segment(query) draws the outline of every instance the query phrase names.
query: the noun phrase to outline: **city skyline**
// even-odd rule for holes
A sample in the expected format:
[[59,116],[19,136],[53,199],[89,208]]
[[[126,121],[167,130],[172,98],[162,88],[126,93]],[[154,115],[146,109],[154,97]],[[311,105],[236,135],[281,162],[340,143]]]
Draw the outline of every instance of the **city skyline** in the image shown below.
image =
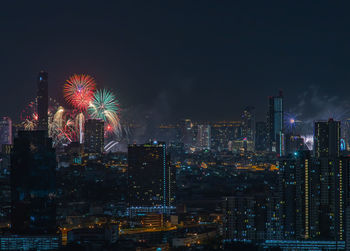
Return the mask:
[[350,101],[346,96],[350,91],[348,65],[350,37],[348,8],[350,4],[298,2],[178,1],[174,2],[110,1],[92,1],[52,2],[39,0],[32,2],[4,2],[0,23],[2,31],[0,62],[2,77],[0,97],[0,250],[127,250],[135,251],[166,250],[241,251],[350,250]]

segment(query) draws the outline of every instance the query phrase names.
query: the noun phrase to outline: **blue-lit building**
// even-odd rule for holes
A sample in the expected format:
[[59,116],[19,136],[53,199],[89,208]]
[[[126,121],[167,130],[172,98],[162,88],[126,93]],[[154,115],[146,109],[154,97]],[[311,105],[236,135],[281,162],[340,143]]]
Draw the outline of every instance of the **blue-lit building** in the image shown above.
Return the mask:
[[284,111],[283,96],[281,90],[279,94],[280,95],[276,96],[269,97],[269,106],[267,123],[268,135],[268,140],[269,150],[273,152],[277,152],[280,156],[284,155]]
[[306,250],[304,251],[311,250],[317,251],[330,250],[344,250],[345,248],[345,242],[343,241],[318,241],[296,240],[266,240],[264,244],[263,243],[262,248],[267,250],[271,250],[275,248],[278,248],[278,250],[288,251],[301,250]]
[[25,250],[23,251],[32,250],[58,250],[61,246],[61,240],[60,236],[56,235],[2,235],[0,238],[0,250]]
[[167,153],[166,144],[164,143],[156,141],[140,145],[129,145],[128,150],[128,200],[130,212],[144,212],[148,213],[153,212],[159,212],[168,213],[171,208],[175,206],[175,193],[176,187],[175,168],[170,163],[170,157]]

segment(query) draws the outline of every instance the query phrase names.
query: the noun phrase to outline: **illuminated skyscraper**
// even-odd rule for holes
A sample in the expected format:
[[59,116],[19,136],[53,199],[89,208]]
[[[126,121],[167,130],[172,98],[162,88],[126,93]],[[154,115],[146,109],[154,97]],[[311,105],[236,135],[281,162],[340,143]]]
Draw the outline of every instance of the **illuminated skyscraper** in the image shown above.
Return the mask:
[[40,71],[38,77],[37,96],[37,100],[38,120],[38,130],[43,130],[47,131],[48,129],[48,73],[43,71]]
[[84,151],[87,153],[101,154],[104,150],[104,121],[96,119],[89,119],[85,122],[84,141]]
[[341,132],[340,121],[334,121],[332,118],[327,121],[315,122],[314,146],[315,150],[315,157],[319,158],[322,157],[340,157],[340,142]]
[[146,212],[169,212],[170,207],[174,206],[175,200],[175,192],[176,186],[175,171],[174,167],[170,164],[170,158],[166,151],[166,143],[156,142],[139,145],[129,145],[128,150],[128,172],[129,208]]
[[302,239],[317,238],[319,234],[318,207],[319,203],[319,192],[318,188],[319,182],[319,175],[311,157],[310,151],[300,151],[286,157],[279,159],[279,170],[281,198],[281,212],[280,216],[282,227],[282,235],[284,239]]
[[349,196],[349,168],[350,162],[348,157],[340,158],[325,157],[317,158],[311,158],[311,151],[299,151],[288,156],[279,159],[279,177],[281,200],[281,207],[280,216],[282,227],[282,234],[284,239],[297,240],[320,240],[343,241],[345,237],[345,210]]
[[11,145],[12,143],[12,120],[8,117],[4,117],[0,119],[0,149],[2,149],[2,145]]
[[20,131],[14,142],[14,147],[11,156],[11,222],[13,232],[17,234],[55,234],[57,230],[56,227],[56,216],[55,195],[56,191],[55,180],[56,158],[55,150],[52,147],[52,143],[51,139],[46,137],[46,131]]
[[284,149],[284,142],[283,138],[284,126],[284,111],[283,96],[281,90],[278,96],[269,97],[269,105],[267,125],[268,133],[268,138],[269,150],[275,152],[280,153],[278,154],[283,155],[282,153]]

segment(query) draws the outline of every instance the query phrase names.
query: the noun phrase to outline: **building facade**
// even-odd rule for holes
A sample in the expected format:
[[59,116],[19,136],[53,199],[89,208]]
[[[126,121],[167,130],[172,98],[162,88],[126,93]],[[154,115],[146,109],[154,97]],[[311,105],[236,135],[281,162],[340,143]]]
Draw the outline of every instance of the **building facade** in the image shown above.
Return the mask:
[[85,122],[84,135],[84,151],[87,153],[95,154],[99,154],[103,153],[104,149],[104,123],[102,120],[94,119],[89,119]]
[[14,142],[14,147],[11,156],[11,222],[13,232],[17,234],[56,234],[56,208],[55,201],[56,187],[55,182],[56,156],[55,151],[52,147],[52,140],[46,137],[46,131],[20,131]]
[[167,152],[165,143],[155,141],[140,145],[129,145],[128,150],[128,201],[130,209],[149,212],[156,211],[168,213],[171,208],[175,206],[176,175],[174,167],[170,163],[170,157]]
[[340,157],[340,146],[341,130],[340,121],[334,121],[332,118],[327,121],[323,121],[315,122],[314,146],[315,150],[315,158],[328,157]]
[[196,145],[198,150],[210,150],[210,148],[211,134],[210,136],[211,130],[210,125],[198,125]]

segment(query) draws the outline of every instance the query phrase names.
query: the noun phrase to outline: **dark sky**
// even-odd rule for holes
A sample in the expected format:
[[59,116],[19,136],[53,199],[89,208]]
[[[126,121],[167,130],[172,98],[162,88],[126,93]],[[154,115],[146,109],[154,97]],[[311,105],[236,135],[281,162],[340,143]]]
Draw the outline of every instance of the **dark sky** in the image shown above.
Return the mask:
[[263,119],[267,104],[267,96],[277,94],[279,89],[283,89],[288,107],[292,107],[300,101],[298,96],[308,90],[309,86],[318,86],[320,95],[327,95],[346,100],[350,92],[350,27],[349,6],[341,5],[335,1],[283,1],[196,1],[47,1],[1,1],[0,30],[0,66],[1,72],[0,115],[8,115],[17,119],[23,106],[35,97],[37,71],[44,69],[49,72],[50,96],[62,101],[62,85],[69,75],[76,73],[86,73],[95,77],[99,86],[109,88],[117,94],[125,111],[133,113],[151,112],[160,119],[175,119],[187,117],[203,120],[226,119],[237,119],[242,108],[248,104],[258,107],[259,117]]

